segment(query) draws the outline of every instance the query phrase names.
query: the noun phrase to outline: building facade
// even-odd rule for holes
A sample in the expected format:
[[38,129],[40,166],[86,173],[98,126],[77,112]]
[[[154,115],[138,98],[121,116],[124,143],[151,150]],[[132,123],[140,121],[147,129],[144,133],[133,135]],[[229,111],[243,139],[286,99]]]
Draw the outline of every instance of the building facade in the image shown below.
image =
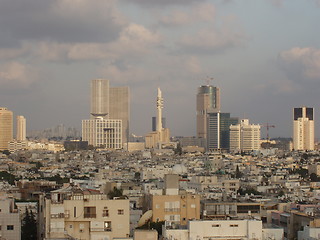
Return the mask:
[[314,150],[314,108],[304,107],[300,107],[302,108],[294,108],[293,111],[293,146],[294,150]]
[[26,139],[26,120],[24,116],[17,116],[16,119],[17,127],[16,140],[19,141],[25,141]]
[[122,141],[123,143],[127,143],[129,138],[129,134],[130,102],[130,96],[129,87],[110,87],[109,92],[109,115],[108,115],[110,119],[118,119],[122,120]]
[[196,99],[196,103],[197,123],[197,137],[206,139],[207,137],[207,114],[211,112],[219,112],[220,110],[220,89],[211,85],[205,85],[199,87]]
[[88,144],[96,147],[100,147],[108,149],[122,149],[122,120],[116,119],[112,119],[94,118],[96,119],[82,120],[82,135],[83,141],[88,141]]
[[13,112],[8,110],[7,108],[0,108],[0,151],[7,150],[8,148],[8,143],[13,140]]
[[260,125],[249,124],[249,120],[247,119],[242,119],[239,124],[230,126],[230,151],[248,151],[259,150],[260,148]]
[[52,191],[50,197],[40,197],[39,230],[39,239],[75,239],[98,240],[129,238],[130,230],[130,220],[129,199],[108,200],[106,195],[98,193],[93,190],[83,190],[76,186],[69,186],[58,190]]
[[230,135],[230,126],[238,123],[238,118],[232,118],[230,117],[230,113],[226,113],[215,112],[211,113],[207,113],[207,150],[211,150],[209,151],[220,149],[229,149]]

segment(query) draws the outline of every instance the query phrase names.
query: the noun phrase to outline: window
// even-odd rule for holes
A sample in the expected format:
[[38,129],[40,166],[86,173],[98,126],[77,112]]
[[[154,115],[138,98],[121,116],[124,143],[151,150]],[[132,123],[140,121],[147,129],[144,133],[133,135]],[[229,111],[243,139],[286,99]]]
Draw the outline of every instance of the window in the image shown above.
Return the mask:
[[124,215],[124,210],[122,209],[118,209],[118,215]]
[[231,224],[230,227],[238,227],[238,224]]
[[7,230],[14,230],[14,225],[7,225]]
[[105,217],[109,217],[109,211],[107,207],[104,207],[102,216]]
[[69,228],[72,229],[73,227],[73,225],[69,225]]
[[76,217],[76,207],[74,207],[74,217]]
[[213,224],[212,227],[220,227],[220,224]]
[[96,207],[84,207],[84,218],[96,218]]
[[111,221],[105,221],[104,224],[104,231],[112,231],[111,226]]

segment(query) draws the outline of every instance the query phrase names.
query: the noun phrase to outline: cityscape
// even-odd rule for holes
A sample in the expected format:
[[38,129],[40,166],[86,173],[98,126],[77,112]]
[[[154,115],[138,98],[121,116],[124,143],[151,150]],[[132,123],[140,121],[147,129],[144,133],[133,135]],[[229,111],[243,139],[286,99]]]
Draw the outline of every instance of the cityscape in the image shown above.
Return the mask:
[[227,0],[91,0],[16,1],[2,0],[0,6],[0,240],[320,240],[320,143],[318,139],[318,86],[320,78],[320,50],[318,26],[320,3],[316,0],[263,0],[259,1]]

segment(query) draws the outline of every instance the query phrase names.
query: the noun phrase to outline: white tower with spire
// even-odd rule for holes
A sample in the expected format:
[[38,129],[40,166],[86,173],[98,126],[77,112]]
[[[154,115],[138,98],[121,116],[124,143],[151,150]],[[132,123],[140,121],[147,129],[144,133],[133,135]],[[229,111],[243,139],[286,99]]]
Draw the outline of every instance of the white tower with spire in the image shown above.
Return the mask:
[[162,121],[162,114],[163,102],[162,93],[160,89],[161,88],[158,88],[157,103],[156,101],[157,105],[157,126],[156,130],[157,132],[161,132],[163,128]]

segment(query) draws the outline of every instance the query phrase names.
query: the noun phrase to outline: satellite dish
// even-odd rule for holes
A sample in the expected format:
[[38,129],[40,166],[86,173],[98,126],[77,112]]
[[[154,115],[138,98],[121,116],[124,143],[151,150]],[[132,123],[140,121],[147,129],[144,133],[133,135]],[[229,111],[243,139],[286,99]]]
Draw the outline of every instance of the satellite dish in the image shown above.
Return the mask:
[[143,214],[138,223],[138,227],[140,227],[147,223],[152,217],[153,213],[153,211],[151,210],[149,210]]

